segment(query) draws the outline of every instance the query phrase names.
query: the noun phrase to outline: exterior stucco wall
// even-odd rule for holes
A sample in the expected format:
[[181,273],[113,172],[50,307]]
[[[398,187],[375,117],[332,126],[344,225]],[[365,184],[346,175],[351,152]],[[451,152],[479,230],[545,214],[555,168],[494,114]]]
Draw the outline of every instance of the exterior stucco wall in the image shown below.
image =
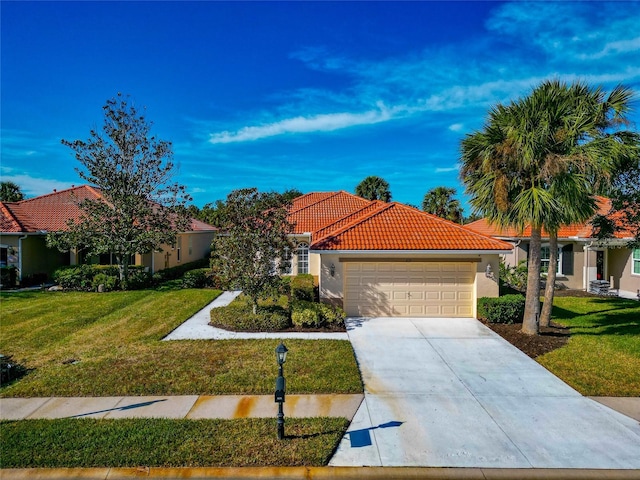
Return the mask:
[[[152,273],[163,269],[172,267],[199,260],[209,255],[211,243],[215,234],[214,232],[190,232],[177,235],[179,236],[175,246],[163,245],[160,251],[140,255],[136,254],[136,265],[143,265],[149,268]],[[178,244],[180,247],[180,258],[178,261]]]
[[625,248],[610,249],[608,253],[608,280],[613,281],[610,287],[630,292],[637,292],[640,288],[640,275],[633,274],[632,269],[632,250]]
[[46,243],[46,239],[44,235],[30,236],[26,239],[22,240],[22,270],[19,275],[22,279],[35,274],[46,274],[50,280],[54,272],[58,268],[70,264],[70,254],[61,252],[59,250],[47,248]]

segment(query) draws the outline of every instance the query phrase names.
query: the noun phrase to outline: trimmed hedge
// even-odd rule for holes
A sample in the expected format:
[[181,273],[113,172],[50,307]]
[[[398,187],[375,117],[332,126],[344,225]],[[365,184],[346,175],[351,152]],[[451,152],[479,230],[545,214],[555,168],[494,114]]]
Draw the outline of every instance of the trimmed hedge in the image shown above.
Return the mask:
[[17,268],[14,266],[4,266],[0,268],[0,283],[3,288],[14,288],[17,283]]
[[187,271],[209,267],[209,258],[205,258],[192,262],[190,262],[173,267],[160,270],[153,274],[153,280],[156,284],[171,280],[181,279]]
[[313,302],[315,298],[314,277],[310,274],[299,274],[292,278],[290,282],[291,288],[291,295],[292,299]]
[[346,315],[344,311],[338,307],[322,303],[318,303],[301,300],[292,302],[291,309],[291,319],[294,326],[303,327],[318,328],[324,326],[343,326]]
[[211,319],[210,324],[214,326],[234,331],[260,331],[267,332],[283,330],[289,328],[291,324],[287,310],[280,305],[262,306],[258,307],[257,313],[253,314],[251,305],[244,302],[233,302],[225,307],[213,308],[211,311]]
[[[86,265],[68,266],[56,270],[53,275],[54,281],[66,290],[87,291],[95,291],[100,284],[105,285],[105,290],[119,288],[120,283],[118,266],[110,265]],[[131,290],[145,288],[151,284],[151,276],[143,266],[132,266],[129,266],[129,283],[128,288]]]
[[202,288],[209,287],[213,286],[213,279],[211,275],[211,268],[200,268],[198,269],[190,270],[184,273],[182,280],[182,288]]
[[504,323],[506,324],[521,323],[523,319],[525,306],[525,296],[518,294],[514,294],[493,298],[487,297],[483,297],[478,300],[478,317],[484,319],[490,323]]

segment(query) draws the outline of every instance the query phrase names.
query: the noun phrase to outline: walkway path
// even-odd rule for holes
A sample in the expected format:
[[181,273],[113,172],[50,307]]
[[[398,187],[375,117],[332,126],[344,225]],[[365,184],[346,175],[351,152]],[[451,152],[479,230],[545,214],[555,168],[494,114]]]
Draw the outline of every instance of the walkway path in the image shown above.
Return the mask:
[[[272,395],[236,395],[202,396],[192,395],[190,396],[82,397],[16,398],[0,398],[0,420],[75,418],[104,418],[109,419],[130,418],[213,419],[264,418],[275,417],[277,413],[277,406]],[[323,416],[330,417],[343,417],[351,420],[363,399],[363,394],[320,394],[316,395],[287,395],[284,407],[285,417],[290,418],[298,418]]]
[[299,332],[261,332],[257,333],[249,332],[234,332],[209,326],[211,309],[227,305],[241,293],[240,291],[232,291],[228,292],[224,292],[212,302],[182,324],[162,340],[186,340],[201,339],[216,340],[239,339],[323,339],[348,340],[348,335],[344,332],[311,333]]

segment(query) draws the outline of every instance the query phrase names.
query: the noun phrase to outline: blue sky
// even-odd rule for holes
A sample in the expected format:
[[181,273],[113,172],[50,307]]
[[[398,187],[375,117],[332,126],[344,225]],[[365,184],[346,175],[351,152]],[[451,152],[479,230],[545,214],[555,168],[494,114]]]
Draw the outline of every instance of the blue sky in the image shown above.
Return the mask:
[[[173,143],[178,182],[187,186],[197,206],[223,198],[233,189],[254,186],[262,190],[351,191],[366,175],[379,175],[389,182],[394,200],[420,206],[426,191],[439,185],[455,187],[465,204],[458,175],[459,145],[464,135],[481,127],[489,106],[523,96],[544,79],[581,80],[609,89],[621,82],[640,93],[640,2],[626,2],[198,2],[1,2],[1,176],[19,184],[29,197],[81,183],[74,168],[81,166],[60,140],[87,139],[90,129],[102,126],[102,106],[119,92],[128,94],[154,124],[152,133]],[[638,127],[640,103],[631,117]]]

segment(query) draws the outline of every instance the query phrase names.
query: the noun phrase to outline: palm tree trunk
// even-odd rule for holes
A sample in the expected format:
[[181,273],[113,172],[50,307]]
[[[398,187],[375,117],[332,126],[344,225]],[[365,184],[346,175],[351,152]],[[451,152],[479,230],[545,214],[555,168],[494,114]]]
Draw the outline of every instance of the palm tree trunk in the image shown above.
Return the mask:
[[544,296],[544,301],[540,317],[540,327],[547,327],[550,323],[555,290],[555,284],[558,260],[557,232],[549,232],[550,244],[550,255],[549,268],[547,274],[547,279]]
[[525,309],[523,321],[522,332],[528,335],[536,335],[539,331],[540,293],[540,267],[541,245],[541,226],[536,227],[532,226],[531,235],[531,239],[529,248],[528,269]]

